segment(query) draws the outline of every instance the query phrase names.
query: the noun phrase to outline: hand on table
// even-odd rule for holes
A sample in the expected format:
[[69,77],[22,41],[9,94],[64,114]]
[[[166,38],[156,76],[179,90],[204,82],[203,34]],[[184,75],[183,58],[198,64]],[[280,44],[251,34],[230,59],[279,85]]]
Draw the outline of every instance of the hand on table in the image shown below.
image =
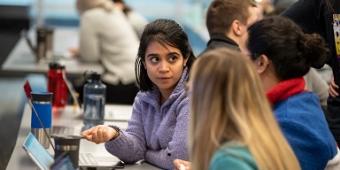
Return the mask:
[[82,132],[82,136],[86,139],[93,142],[97,144],[106,142],[112,139],[117,137],[120,134],[116,130],[108,126],[102,125],[98,125]]
[[69,48],[68,50],[71,56],[74,57],[78,57],[80,55],[79,48],[75,48],[73,47],[74,48]]
[[191,163],[188,161],[183,160],[179,159],[175,159],[173,162],[175,169],[176,170],[191,170]]

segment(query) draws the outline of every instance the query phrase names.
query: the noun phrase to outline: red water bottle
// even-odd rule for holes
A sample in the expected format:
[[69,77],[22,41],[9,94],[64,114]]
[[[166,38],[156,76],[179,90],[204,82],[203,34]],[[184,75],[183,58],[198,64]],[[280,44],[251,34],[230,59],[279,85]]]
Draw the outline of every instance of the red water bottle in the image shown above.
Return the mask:
[[57,83],[56,84],[56,89],[55,102],[54,100],[55,107],[60,108],[64,108],[67,103],[68,95],[68,91],[66,83],[64,77],[65,79],[65,66],[60,65],[59,69],[57,69],[56,76]]
[[[57,76],[56,78],[57,72],[58,67],[59,69],[59,64],[57,63],[50,63],[49,65],[49,69],[47,77],[48,77],[48,88],[47,86],[48,92],[54,93],[53,94],[54,97],[56,90],[55,92],[57,81]],[[54,100],[55,99],[52,99],[52,103]]]
[[63,109],[67,103],[68,95],[68,91],[66,83],[64,77],[65,79],[65,67],[57,63],[51,63],[50,65],[50,69],[48,73],[48,91],[53,93],[53,110],[58,109],[56,110]]

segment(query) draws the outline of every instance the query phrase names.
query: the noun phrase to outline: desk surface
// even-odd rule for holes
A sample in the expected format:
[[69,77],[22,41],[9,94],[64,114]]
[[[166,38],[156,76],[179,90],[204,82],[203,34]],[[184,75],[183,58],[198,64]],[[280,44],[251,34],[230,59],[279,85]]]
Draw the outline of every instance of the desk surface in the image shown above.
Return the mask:
[[[37,63],[34,55],[27,44],[23,36],[17,43],[6,60],[2,66],[2,71],[9,74],[13,73],[16,74],[41,73],[46,73],[48,69],[48,63],[51,61],[45,61],[43,60]],[[54,34],[53,44],[54,46],[53,50],[55,55],[65,56],[69,48],[76,47],[78,46],[78,29],[72,28],[56,28]],[[103,67],[98,63],[83,63],[73,58],[64,58],[58,59],[58,62],[65,65],[67,73],[73,75],[82,75],[86,70],[90,70],[95,71],[99,73],[103,73],[104,71]],[[33,37],[34,33],[30,33],[30,37]],[[35,45],[35,39],[31,38],[31,39]]]
[[[30,170],[36,170],[37,168],[33,162],[26,153],[22,147],[22,145],[27,135],[30,131],[30,125],[31,113],[30,108],[26,104],[22,118],[20,127],[15,147],[13,151],[7,167],[8,170],[17,170],[21,169]],[[80,153],[86,153],[90,152],[98,155],[105,156],[114,156],[109,153],[105,150],[104,144],[95,144],[82,139],[80,145]],[[69,114],[65,116],[61,115],[63,116],[53,123],[53,125],[70,124],[74,125],[76,127],[82,127],[82,119],[76,119],[77,115],[73,114]],[[123,169],[132,170],[148,170],[159,169],[147,163],[143,163],[141,164],[132,165],[128,165]],[[113,109],[116,111],[123,108],[123,109],[127,110],[130,108],[127,106],[123,106],[117,105],[113,105],[105,108],[111,113]],[[127,120],[123,121],[124,120],[119,120],[118,122],[114,121],[106,122],[109,124],[114,124],[124,129],[127,125]],[[67,113],[72,113],[72,110],[67,110]],[[69,109],[71,108],[66,108]]]

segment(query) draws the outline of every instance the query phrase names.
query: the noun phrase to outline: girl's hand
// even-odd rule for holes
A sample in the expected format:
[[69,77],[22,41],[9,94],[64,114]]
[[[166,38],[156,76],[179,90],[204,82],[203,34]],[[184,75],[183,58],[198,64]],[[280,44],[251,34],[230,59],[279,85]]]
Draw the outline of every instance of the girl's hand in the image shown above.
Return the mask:
[[116,130],[110,127],[103,125],[99,125],[95,127],[93,127],[91,128],[82,132],[82,136],[86,139],[93,142],[97,144],[106,142],[112,139],[117,137],[119,134]]
[[177,159],[176,158],[173,162],[175,169],[176,170],[191,170],[191,163],[188,161]]

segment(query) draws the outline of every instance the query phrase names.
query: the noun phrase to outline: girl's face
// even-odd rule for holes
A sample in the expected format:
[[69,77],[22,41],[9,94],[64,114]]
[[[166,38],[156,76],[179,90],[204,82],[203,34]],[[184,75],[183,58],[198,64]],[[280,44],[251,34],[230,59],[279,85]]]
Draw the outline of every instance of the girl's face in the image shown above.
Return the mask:
[[177,84],[177,83],[181,77],[185,65],[187,60],[183,57],[179,49],[166,44],[162,44],[156,41],[152,41],[148,46],[146,50],[145,57],[145,62],[143,63],[147,71],[148,76],[152,82],[156,85],[162,94],[163,95],[165,94],[170,95],[173,90]]

